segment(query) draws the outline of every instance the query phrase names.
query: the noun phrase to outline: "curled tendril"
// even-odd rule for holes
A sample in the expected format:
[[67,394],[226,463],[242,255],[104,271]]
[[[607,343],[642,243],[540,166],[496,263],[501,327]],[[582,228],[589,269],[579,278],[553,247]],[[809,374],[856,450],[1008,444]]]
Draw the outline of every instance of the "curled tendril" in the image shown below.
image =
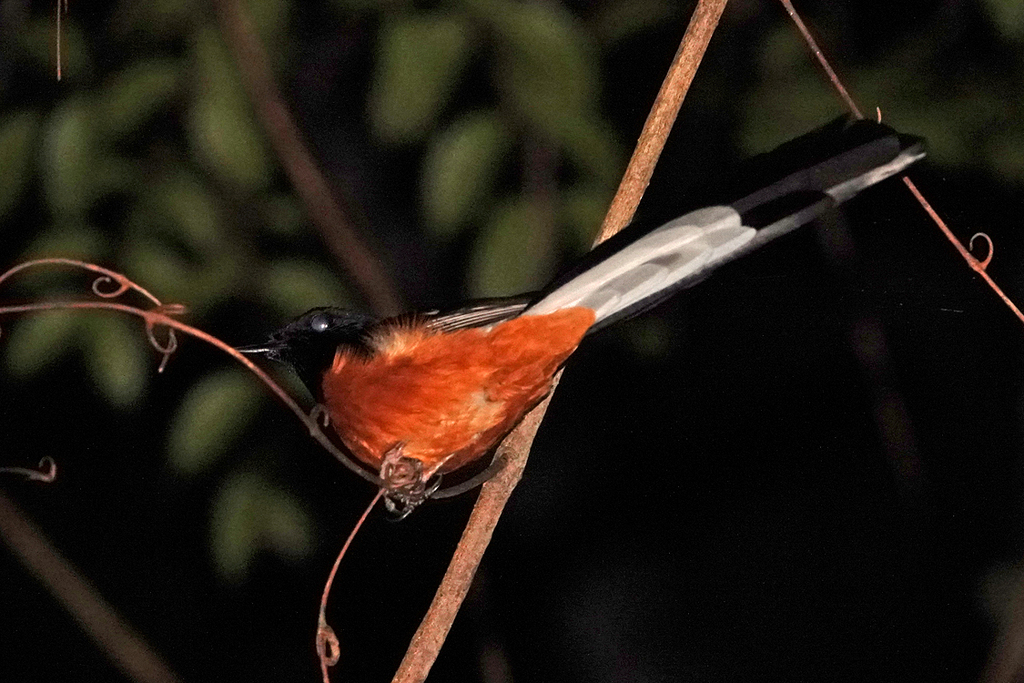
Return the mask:
[[[92,289],[95,294],[103,298],[112,298],[120,295],[130,289],[143,296],[157,306],[161,306],[162,302],[147,290],[120,273],[89,263],[73,259],[61,258],[43,258],[24,262],[13,267],[0,275],[0,284],[19,272],[34,267],[53,265],[65,265],[80,268],[101,275],[93,282]],[[117,283],[117,288],[109,291],[104,289],[107,285]]]
[[317,652],[322,664],[327,667],[335,666],[340,659],[340,644],[335,632],[331,626],[324,621],[318,625],[316,640],[316,644]]
[[318,403],[311,409],[309,416],[313,421],[319,423],[324,428],[328,427],[330,423],[330,416],[324,405]]
[[994,250],[994,244],[990,237],[985,232],[978,232],[972,236],[968,244],[968,249],[973,251],[976,238],[982,238],[987,244],[988,249],[986,257],[978,263],[983,270],[987,268],[993,258]]
[[[92,291],[98,296],[102,298],[115,298],[121,295],[129,289],[130,285],[125,280],[120,280],[105,275],[97,278],[92,284]],[[112,290],[105,290],[106,286],[111,284],[117,287]]]
[[330,683],[328,668],[336,665],[340,658],[340,647],[338,639],[332,627],[327,623],[326,616],[327,603],[333,583],[342,560],[345,556],[353,540],[377,503],[385,493],[385,489],[380,488],[353,527],[335,560],[324,586],[320,604],[316,637],[316,648],[321,668],[324,683]]
[[0,473],[21,475],[30,480],[46,483],[52,483],[55,479],[57,475],[57,466],[55,461],[49,456],[44,456],[39,462],[37,469],[14,467],[0,467]]
[[[84,269],[100,275],[92,282],[91,289],[94,294],[103,299],[117,298],[130,290],[136,292],[155,304],[152,313],[165,316],[182,315],[187,309],[179,304],[164,304],[147,290],[124,275],[90,263],[64,258],[49,258],[29,261],[13,267],[0,275],[0,284],[19,272],[29,268],[47,265],[67,265]],[[163,356],[158,368],[159,373],[163,372],[172,354],[177,350],[178,343],[174,328],[167,328],[166,341],[162,342],[156,336],[155,328],[160,322],[151,317],[145,315],[146,334],[150,344]]]
[[[146,318],[145,326],[147,338],[151,345],[163,356],[158,369],[158,374],[163,372],[171,356],[178,348],[177,336],[173,328],[167,328],[167,342],[161,342],[156,336],[155,328],[158,323],[151,318]],[[179,304],[168,304],[157,307],[156,312],[169,316],[180,315],[186,312],[186,307]]]
[[[356,475],[377,487],[383,484],[379,478],[335,445],[320,428],[319,424],[283,389],[271,377],[235,348],[200,329],[171,318],[185,311],[185,307],[177,304],[164,304],[146,290],[122,275],[92,264],[70,259],[52,258],[22,263],[0,274],[0,285],[16,273],[33,266],[58,264],[75,266],[110,278],[111,282],[126,283],[130,289],[152,301],[156,305],[148,310],[128,304],[108,300],[34,303],[0,306],[0,316],[51,310],[104,310],[117,311],[142,318],[145,322],[148,340],[164,357],[159,370],[164,369],[170,356],[177,348],[176,331],[195,337],[225,352],[259,378],[296,416],[309,430],[310,435],[339,462]],[[160,342],[155,335],[155,327],[167,328],[168,334],[166,342]]]

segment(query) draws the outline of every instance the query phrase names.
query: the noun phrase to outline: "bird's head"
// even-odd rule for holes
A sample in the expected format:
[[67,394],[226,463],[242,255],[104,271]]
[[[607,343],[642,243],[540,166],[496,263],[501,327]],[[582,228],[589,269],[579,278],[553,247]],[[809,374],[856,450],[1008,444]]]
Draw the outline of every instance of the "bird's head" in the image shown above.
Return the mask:
[[237,348],[242,353],[259,356],[289,365],[296,373],[315,397],[319,397],[319,385],[322,374],[331,366],[339,346],[346,346],[358,349],[366,349],[366,334],[377,319],[366,315],[336,307],[323,307],[310,310],[274,332],[263,343]]

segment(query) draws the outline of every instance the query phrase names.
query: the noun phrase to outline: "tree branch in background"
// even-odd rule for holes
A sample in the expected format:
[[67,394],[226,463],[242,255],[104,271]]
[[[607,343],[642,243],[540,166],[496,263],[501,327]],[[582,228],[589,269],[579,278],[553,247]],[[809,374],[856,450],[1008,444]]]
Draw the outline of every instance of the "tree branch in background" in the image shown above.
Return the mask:
[[362,242],[333,195],[332,191],[302,139],[301,135],[275,84],[266,54],[242,5],[238,0],[216,0],[215,6],[225,38],[233,53],[245,87],[264,130],[295,190],[329,250],[347,271],[374,312],[381,315],[396,314],[402,311],[401,299],[379,260]]
[[180,683],[180,679],[142,637],[134,631],[92,585],[82,577],[68,560],[46,539],[41,530],[28,520],[12,500],[0,492],[0,536],[27,569],[65,608],[85,632],[119,669],[137,683]]
[[[394,683],[417,683],[426,679],[469,588],[501,513],[522,473],[533,441],[551,398],[550,393],[499,446],[496,456],[506,462],[501,471],[484,485],[447,571],[427,613],[416,632],[394,678]],[[700,0],[642,131],[637,146],[597,238],[599,244],[629,223],[642,197],[678,112],[725,6],[728,0]]]

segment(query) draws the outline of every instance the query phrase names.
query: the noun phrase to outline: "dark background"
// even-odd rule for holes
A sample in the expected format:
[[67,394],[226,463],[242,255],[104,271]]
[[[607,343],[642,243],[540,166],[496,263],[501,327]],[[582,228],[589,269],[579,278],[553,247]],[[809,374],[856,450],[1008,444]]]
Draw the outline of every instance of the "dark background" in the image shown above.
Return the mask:
[[[569,363],[527,467],[433,673],[433,681],[975,680],[979,677],[1019,582],[1021,554],[1021,324],[967,266],[896,180],[869,191],[835,215],[728,267],[658,310],[589,339]],[[191,385],[229,361],[198,342],[187,341],[161,377],[147,355],[148,389],[126,405],[111,406],[79,351],[56,356],[30,376],[0,374],[0,464],[29,466],[45,454],[57,459],[61,476],[48,486],[8,477],[0,482],[58,547],[185,680],[318,680],[313,638],[319,594],[334,553],[373,491],[319,451],[291,415],[271,402],[225,454],[198,473],[181,474],[168,454],[168,427]],[[989,272],[1015,301],[1024,298],[1020,266],[1024,130],[1017,119],[1024,26],[1009,2],[860,2],[801,3],[806,16],[864,109],[879,105],[890,125],[929,138],[933,155],[910,174],[963,240],[984,229],[997,245]],[[312,148],[411,307],[452,303],[469,295],[475,228],[445,239],[423,226],[417,199],[422,144],[383,145],[366,124],[366,99],[375,68],[377,38],[391,13],[448,11],[460,3],[368,3],[371,9],[294,2],[276,77]],[[744,159],[842,112],[799,49],[795,33],[775,2],[731,2],[645,198],[640,220],[658,222],[691,207]],[[334,680],[388,680],[443,573],[473,501],[471,496],[427,505],[399,524],[375,512],[342,565],[328,617],[342,643]],[[143,51],[188,52],[188,32],[151,42],[116,29],[128,3],[72,3],[65,22],[93,55],[89,73],[56,82],[18,38],[53,22],[50,4],[2,0],[0,113],[26,107],[45,115],[102,83]],[[0,554],[0,669],[5,680],[117,680],[121,676],[70,617],[9,552]],[[225,479],[238,468],[256,471],[302,504],[311,539],[301,560],[261,551],[233,575],[217,563],[214,502]],[[664,10],[631,35],[599,49],[600,111],[625,160],[686,24],[690,5],[649,3]],[[20,200],[1,218],[0,263],[15,264],[64,216],[46,204],[46,170],[28,171]],[[238,286],[189,319],[234,344],[257,340],[287,317]],[[183,86],[179,98],[126,143],[135,159],[186,157],[179,116],[197,90]],[[235,226],[231,239],[263,245],[246,259],[273,262],[282,241],[345,278],[310,226],[284,239]],[[437,121],[441,127],[463,104],[496,98],[487,51],[471,63]],[[106,238],[128,245],[126,195],[87,206],[87,222]],[[565,8],[585,32],[612,3],[569,2]],[[147,272],[124,246],[101,257],[148,286]],[[218,183],[217,170],[199,165],[228,212],[249,196]],[[217,29],[208,6],[198,3],[189,20]],[[287,179],[275,169],[263,192],[289,193]],[[4,319],[0,351],[24,320]],[[42,297],[41,286],[12,298]]]

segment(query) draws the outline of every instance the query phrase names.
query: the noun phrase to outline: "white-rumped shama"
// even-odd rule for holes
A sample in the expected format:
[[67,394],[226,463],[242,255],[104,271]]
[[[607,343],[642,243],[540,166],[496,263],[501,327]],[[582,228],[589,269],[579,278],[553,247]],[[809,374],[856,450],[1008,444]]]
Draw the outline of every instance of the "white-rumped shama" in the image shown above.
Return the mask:
[[241,349],[291,366],[323,407],[334,431],[357,461],[377,475],[366,477],[384,487],[389,508],[404,515],[436,491],[441,476],[485,456],[550,390],[553,376],[587,334],[652,306],[677,291],[701,281],[716,268],[809,221],[924,156],[923,143],[878,123],[840,119],[752,161],[755,191],[732,203],[698,209],[652,230],[633,225],[594,249],[573,269],[536,294],[470,302],[450,311],[428,311],[381,319],[338,308],[315,308],[273,333],[266,343]]

